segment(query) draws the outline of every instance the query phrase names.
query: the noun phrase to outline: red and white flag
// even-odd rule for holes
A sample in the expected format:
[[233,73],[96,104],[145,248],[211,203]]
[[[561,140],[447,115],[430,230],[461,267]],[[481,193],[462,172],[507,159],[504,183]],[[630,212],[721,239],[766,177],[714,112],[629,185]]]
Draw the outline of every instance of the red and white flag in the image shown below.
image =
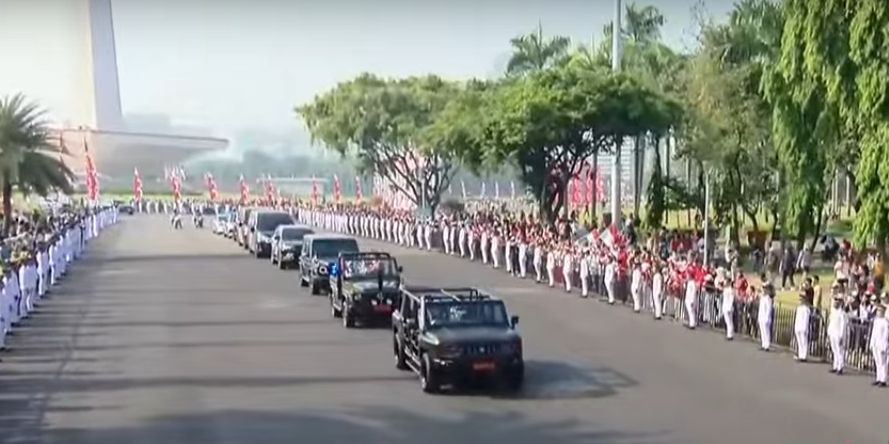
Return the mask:
[[270,175],[267,175],[264,181],[264,187],[266,198],[269,203],[274,203],[276,196],[275,188]]
[[242,174],[239,180],[240,204],[245,205],[249,200],[249,185]]
[[138,169],[134,168],[134,181],[133,186],[134,200],[137,202],[141,202],[143,198],[143,187],[141,178]]
[[85,137],[84,140],[84,146],[86,166],[86,182],[87,192],[89,200],[94,202],[98,199],[99,193],[99,184],[97,171],[90,152]]
[[335,204],[340,204],[342,196],[341,184],[338,175],[333,175],[333,182],[334,200]]
[[174,173],[171,180],[171,186],[173,194],[174,200],[178,203],[181,199],[181,180],[178,174]]
[[356,176],[355,179],[355,193],[357,201],[360,202],[363,200],[362,186],[360,177]]
[[211,173],[206,173],[206,180],[208,191],[209,198],[211,202],[215,202],[218,198],[218,188],[215,180]]

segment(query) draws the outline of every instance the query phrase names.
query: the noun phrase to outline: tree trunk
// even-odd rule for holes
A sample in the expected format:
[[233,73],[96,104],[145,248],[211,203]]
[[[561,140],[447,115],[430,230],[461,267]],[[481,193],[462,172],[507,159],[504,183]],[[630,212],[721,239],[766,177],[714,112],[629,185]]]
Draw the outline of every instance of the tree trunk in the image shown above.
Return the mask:
[[8,180],[4,179],[3,181],[2,194],[2,207],[4,218],[3,233],[5,238],[9,236],[12,225],[12,185]]

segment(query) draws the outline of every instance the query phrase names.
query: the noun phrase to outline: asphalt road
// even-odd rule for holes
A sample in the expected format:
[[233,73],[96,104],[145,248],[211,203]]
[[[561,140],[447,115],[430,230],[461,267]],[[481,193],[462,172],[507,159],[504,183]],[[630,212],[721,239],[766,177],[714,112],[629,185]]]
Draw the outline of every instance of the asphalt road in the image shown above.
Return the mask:
[[326,299],[312,296],[298,285],[294,271],[279,271],[264,260],[255,260],[229,241],[192,228],[173,232],[160,217],[138,216],[113,227],[92,245],[89,254],[9,343],[12,349],[0,357],[0,442],[145,444],[208,443],[595,443],[885,443],[889,438],[886,416],[889,391],[872,389],[864,376],[833,377],[823,365],[793,363],[788,355],[760,353],[751,342],[726,343],[718,334],[687,331],[677,325],[552,290],[452,257],[363,241],[365,249],[384,248],[397,255],[410,282],[434,285],[475,285],[500,294],[520,318],[527,359],[527,388],[517,397],[478,392],[437,395],[422,394],[416,377],[394,369],[388,331],[371,329],[347,330],[329,316]]

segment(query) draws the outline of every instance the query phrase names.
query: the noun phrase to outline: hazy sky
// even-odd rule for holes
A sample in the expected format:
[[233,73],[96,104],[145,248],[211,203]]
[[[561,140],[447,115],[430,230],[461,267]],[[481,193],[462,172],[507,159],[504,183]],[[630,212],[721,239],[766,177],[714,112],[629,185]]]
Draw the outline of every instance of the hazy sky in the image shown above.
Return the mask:
[[[125,113],[161,113],[171,115],[177,122],[208,127],[226,134],[245,127],[284,130],[296,126],[292,108],[324,90],[365,70],[395,76],[433,72],[452,78],[492,75],[509,53],[509,38],[531,30],[541,21],[546,34],[561,34],[586,42],[601,35],[602,26],[611,20],[613,0],[206,0],[113,0],[122,104]],[[0,0],[0,95],[19,90],[37,98],[59,116],[66,116],[79,98],[76,84],[79,54],[73,47],[78,28],[68,0]],[[663,32],[665,41],[678,48],[693,42],[692,10],[699,0],[647,0],[638,3],[658,6],[668,19]],[[705,0],[705,10],[714,17],[724,17],[733,0]]]

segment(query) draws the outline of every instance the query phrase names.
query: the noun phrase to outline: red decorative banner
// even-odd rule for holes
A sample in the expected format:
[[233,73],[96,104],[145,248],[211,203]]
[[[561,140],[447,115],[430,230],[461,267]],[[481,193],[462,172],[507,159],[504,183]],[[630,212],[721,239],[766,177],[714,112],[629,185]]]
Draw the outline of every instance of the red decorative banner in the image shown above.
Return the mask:
[[239,184],[240,200],[240,204],[243,205],[247,204],[249,200],[249,185],[243,175],[240,175]]
[[84,138],[84,147],[86,163],[86,184],[89,201],[95,201],[98,199],[99,191],[99,184],[97,171],[86,141]]
[[143,187],[141,178],[138,169],[134,168],[134,181],[133,186],[134,200],[137,202],[141,202],[143,198]]
[[206,173],[206,179],[207,185],[209,198],[211,202],[215,202],[218,198],[218,188],[216,182],[211,173]]
[[340,204],[341,203],[342,193],[340,181],[338,175],[334,175],[333,179],[334,183],[333,186],[334,190],[334,200],[336,204]]
[[363,199],[362,187],[360,177],[356,176],[355,179],[355,192],[356,198],[358,202],[361,202]]

